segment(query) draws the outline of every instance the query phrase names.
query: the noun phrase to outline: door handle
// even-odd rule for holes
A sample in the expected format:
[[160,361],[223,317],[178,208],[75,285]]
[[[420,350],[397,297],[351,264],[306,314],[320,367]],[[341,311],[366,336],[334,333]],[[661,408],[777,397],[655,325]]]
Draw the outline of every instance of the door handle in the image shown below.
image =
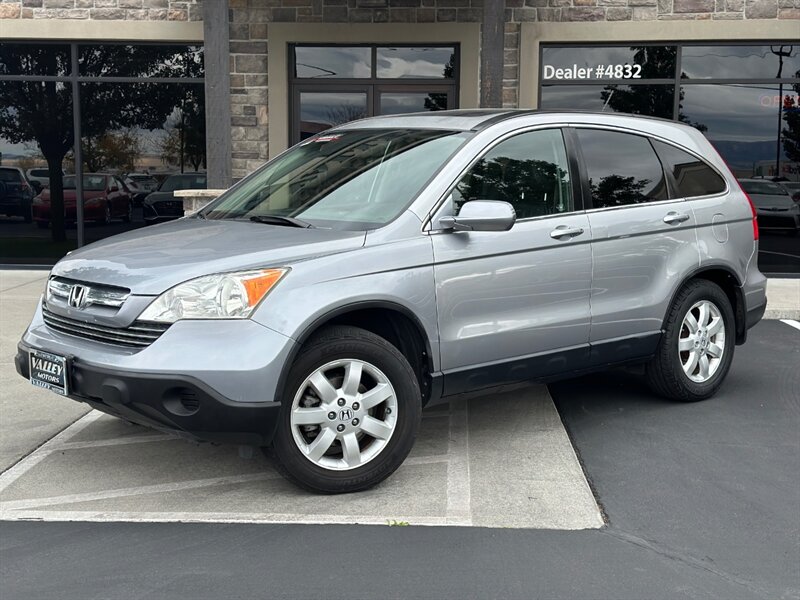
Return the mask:
[[688,214],[671,211],[663,219],[664,222],[671,225],[681,223],[686,221],[690,218]]
[[579,227],[572,228],[565,226],[560,226],[550,232],[550,237],[554,239],[561,239],[567,237],[575,237],[580,235],[584,233],[584,229]]

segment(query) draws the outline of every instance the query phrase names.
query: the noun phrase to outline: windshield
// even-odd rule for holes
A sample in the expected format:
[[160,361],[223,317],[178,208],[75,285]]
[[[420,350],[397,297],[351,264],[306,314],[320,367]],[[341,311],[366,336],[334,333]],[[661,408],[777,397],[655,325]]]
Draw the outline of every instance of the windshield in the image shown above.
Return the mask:
[[162,184],[159,191],[168,192],[172,192],[177,190],[190,189],[206,189],[206,174],[194,174],[192,175],[184,174],[182,175],[176,175],[168,177]]
[[29,174],[33,177],[43,177],[48,178],[49,176],[49,170],[45,169],[31,169]]
[[[105,175],[84,175],[82,181],[83,181],[82,186],[84,191],[101,191],[105,189]],[[63,182],[63,189],[75,189],[76,185],[76,177],[72,175],[64,177]]]
[[257,219],[267,217],[292,217],[319,227],[364,230],[384,225],[398,216],[470,134],[437,130],[391,130],[363,129],[322,134],[301,143],[269,163],[204,210],[201,214],[209,219]]
[[741,183],[744,191],[750,194],[779,195],[788,195],[785,189],[778,185],[778,184],[767,181],[742,181]]

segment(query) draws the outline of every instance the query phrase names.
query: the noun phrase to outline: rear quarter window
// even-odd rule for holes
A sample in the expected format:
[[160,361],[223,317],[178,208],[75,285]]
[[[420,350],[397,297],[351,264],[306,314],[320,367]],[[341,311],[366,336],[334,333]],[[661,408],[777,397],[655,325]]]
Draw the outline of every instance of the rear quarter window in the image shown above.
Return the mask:
[[668,199],[668,191],[662,166],[647,137],[608,130],[578,128],[576,132],[585,163],[591,194],[593,208],[603,208],[638,204]]
[[724,192],[726,188],[725,180],[710,166],[699,158],[674,146],[656,140],[652,140],[653,145],[658,153],[664,167],[671,174],[676,187],[676,193],[679,198],[703,196],[717,194]]

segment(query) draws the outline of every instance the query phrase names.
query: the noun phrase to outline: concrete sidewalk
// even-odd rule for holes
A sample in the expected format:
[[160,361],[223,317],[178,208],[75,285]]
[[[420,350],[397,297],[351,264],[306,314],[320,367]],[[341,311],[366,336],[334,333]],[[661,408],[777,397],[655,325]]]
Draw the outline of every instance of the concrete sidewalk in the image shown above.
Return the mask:
[[800,319],[800,278],[795,279],[769,279],[767,287],[768,304],[765,319],[792,319],[796,320]]

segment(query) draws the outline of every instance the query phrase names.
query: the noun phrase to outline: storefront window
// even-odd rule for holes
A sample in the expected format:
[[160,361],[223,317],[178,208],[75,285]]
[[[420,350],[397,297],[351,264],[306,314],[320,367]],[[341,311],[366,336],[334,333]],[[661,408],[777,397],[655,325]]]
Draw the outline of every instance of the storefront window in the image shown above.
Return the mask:
[[[52,264],[72,248],[142,225],[142,202],[171,173],[205,171],[205,119],[202,47],[194,45],[0,43],[0,181],[0,263]],[[81,109],[77,123],[81,133],[81,164],[76,164],[74,107],[79,101]],[[73,59],[79,66],[78,74],[71,71]]]
[[388,47],[386,48],[377,48],[377,77],[393,79],[402,78],[415,78],[452,79],[454,75],[454,67],[455,49],[451,47]]
[[[574,46],[542,47],[540,107],[547,109],[574,109],[629,113],[675,119],[696,127],[706,135],[739,179],[766,179],[790,186],[800,183],[800,45],[777,42],[769,44],[750,44],[657,46],[647,45],[583,47]],[[800,242],[787,231],[767,225],[765,219],[760,242],[759,267],[770,275],[800,275]],[[640,72],[632,70],[641,65]]]
[[329,46],[318,47],[306,46],[295,46],[295,77],[300,78],[318,79],[333,78],[370,78],[372,74],[372,53],[370,47],[351,47]]
[[681,67],[683,79],[759,79],[797,77],[800,70],[800,45],[793,45],[776,43],[771,45],[696,46],[687,46],[683,48]]
[[70,46],[65,44],[53,44],[43,43],[34,45],[27,43],[1,43],[0,48],[0,75],[18,75],[61,76],[68,75],[71,69]]
[[[560,47],[547,46],[542,49],[543,81],[554,80],[597,79],[671,79],[675,78],[677,46],[642,45],[640,46],[602,46],[590,48],[572,46]],[[591,74],[585,73],[584,77],[566,73],[567,70],[577,67],[592,68]],[[624,68],[620,74],[615,74],[615,66],[632,66],[627,77]],[[560,68],[563,73],[559,76],[555,75]],[[597,72],[601,66],[603,71]]]
[[601,86],[593,85],[547,85],[542,87],[541,104],[543,108],[616,112],[671,118],[673,114],[674,85],[638,85],[610,84]]
[[311,46],[297,45],[293,47],[294,76],[291,80],[292,96],[292,143],[296,143],[331,127],[354,120],[371,116],[452,109],[457,107],[458,47],[451,45],[421,46]]

